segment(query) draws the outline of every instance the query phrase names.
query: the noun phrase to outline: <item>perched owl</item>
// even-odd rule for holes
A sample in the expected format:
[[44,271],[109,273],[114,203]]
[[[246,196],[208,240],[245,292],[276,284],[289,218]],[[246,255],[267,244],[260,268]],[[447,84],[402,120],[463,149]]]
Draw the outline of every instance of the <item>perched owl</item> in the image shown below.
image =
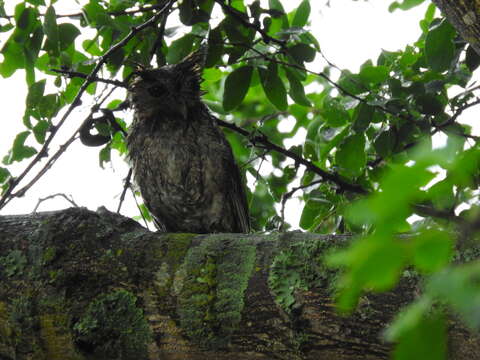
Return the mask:
[[204,56],[204,52],[200,51],[190,55],[178,64],[164,66],[157,69],[137,71],[128,86],[128,98],[134,109],[134,119],[127,138],[127,144],[135,181],[138,185],[145,203],[152,214],[159,229],[168,232],[212,233],[217,232],[249,232],[248,208],[239,170],[234,160],[230,146],[221,130],[217,126],[215,120],[201,99],[202,92],[200,87]]

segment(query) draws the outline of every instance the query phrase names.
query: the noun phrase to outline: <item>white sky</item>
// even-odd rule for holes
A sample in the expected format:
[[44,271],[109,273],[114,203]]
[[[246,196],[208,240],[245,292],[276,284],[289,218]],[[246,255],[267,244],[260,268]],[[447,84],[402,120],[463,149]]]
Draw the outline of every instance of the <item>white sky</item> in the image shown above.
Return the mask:
[[[333,0],[330,7],[323,7],[324,1],[312,0],[312,30],[316,36],[327,59],[339,67],[357,71],[360,65],[368,59],[375,61],[382,49],[391,50],[403,49],[406,44],[412,43],[420,36],[419,20],[423,17],[427,4],[406,12],[398,11],[392,14],[386,10],[391,1],[379,0],[362,1],[342,0]],[[98,156],[99,148],[88,148],[76,141],[53,167],[27,194],[24,198],[16,198],[0,211],[1,215],[32,212],[39,199],[57,193],[71,194],[77,204],[93,210],[103,205],[112,211],[116,211],[118,200],[123,188],[123,180],[129,169],[122,159],[114,158],[111,166],[103,170],[98,167]],[[21,121],[24,111],[26,92],[24,75],[20,72],[7,79],[0,78],[0,98],[4,109],[0,137],[0,159],[5,155],[11,146],[16,134],[25,130]],[[84,104],[81,109],[76,108],[78,115],[70,117],[58,135],[63,141],[54,143],[49,153],[53,154],[57,148],[80,124],[91,104]],[[290,200],[287,205],[287,221],[297,228],[301,209],[298,201]],[[70,207],[69,203],[59,197],[42,203],[38,211],[54,210]],[[129,193],[122,209],[122,215],[135,216],[139,214]],[[29,160],[8,168],[14,175],[18,174],[28,165]],[[299,4],[300,0],[282,0],[288,11]],[[58,1],[57,5],[69,5],[70,10],[58,10],[58,14],[75,9],[75,2]],[[319,71],[324,67],[323,63],[315,62],[308,68]],[[6,7],[9,11],[19,2],[6,0]],[[0,35],[0,47],[4,42],[6,37]]]

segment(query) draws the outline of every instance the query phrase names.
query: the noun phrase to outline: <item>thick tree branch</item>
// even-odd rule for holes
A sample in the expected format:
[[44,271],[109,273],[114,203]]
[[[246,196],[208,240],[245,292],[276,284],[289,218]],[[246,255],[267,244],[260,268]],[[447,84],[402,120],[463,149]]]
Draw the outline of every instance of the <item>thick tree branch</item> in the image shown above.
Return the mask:
[[[3,260],[0,275],[0,304],[4,316],[0,316],[0,327],[5,335],[0,338],[0,358],[21,360],[40,358],[85,359],[158,359],[223,360],[286,359],[385,360],[390,358],[392,345],[382,340],[382,333],[400,309],[415,299],[421,290],[418,279],[411,276],[402,278],[396,288],[388,292],[363,295],[358,309],[349,316],[342,316],[337,313],[332,294],[337,273],[323,262],[326,253],[350,244],[350,237],[302,233],[298,232],[265,234],[213,234],[207,235],[151,233],[132,220],[103,209],[93,212],[79,207],[65,210],[28,215],[0,216],[0,248]],[[450,360],[472,360],[480,351],[480,338],[451,317],[448,324]],[[302,284],[289,281],[298,277]]]

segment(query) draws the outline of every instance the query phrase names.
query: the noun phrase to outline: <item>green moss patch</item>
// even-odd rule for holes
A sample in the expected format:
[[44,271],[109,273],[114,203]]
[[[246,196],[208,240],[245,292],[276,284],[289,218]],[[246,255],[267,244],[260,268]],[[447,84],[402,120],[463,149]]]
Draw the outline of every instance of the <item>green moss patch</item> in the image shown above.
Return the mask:
[[269,286],[275,296],[275,300],[282,308],[285,312],[290,313],[295,303],[294,292],[298,289],[309,290],[326,286],[330,286],[332,279],[336,276],[336,272],[324,265],[323,260],[325,254],[325,250],[331,248],[331,244],[327,244],[324,240],[315,240],[313,239],[292,244],[287,249],[282,251],[275,257],[270,269],[269,276]]
[[87,310],[83,317],[74,325],[74,329],[79,347],[88,353],[92,353],[96,356],[104,357],[108,359],[143,359],[147,358],[147,345],[151,342],[152,336],[150,329],[141,309],[136,306],[136,297],[130,292],[123,290],[119,290],[112,293],[100,296],[89,305]]
[[212,236],[202,241],[199,246],[190,249],[184,263],[186,276],[178,300],[178,309],[181,325],[191,339],[200,345],[212,348],[224,347],[228,342],[231,334],[237,329],[241,319],[241,313],[244,307],[244,293],[246,289],[255,264],[256,248],[247,241],[239,240],[231,241]]

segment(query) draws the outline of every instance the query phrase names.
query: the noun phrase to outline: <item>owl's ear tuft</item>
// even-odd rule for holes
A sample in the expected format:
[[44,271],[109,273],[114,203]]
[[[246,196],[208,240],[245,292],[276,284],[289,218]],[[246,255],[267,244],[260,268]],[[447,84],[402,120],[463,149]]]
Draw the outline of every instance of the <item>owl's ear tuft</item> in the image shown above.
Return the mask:
[[152,82],[156,81],[156,77],[154,76],[152,71],[146,70],[142,70],[144,71],[138,71],[137,74],[139,76],[145,81]]
[[207,54],[208,50],[206,45],[201,45],[199,49],[186,57],[179,63],[176,66],[180,71],[185,72],[183,71],[190,72],[199,77],[200,77],[206,62]]

